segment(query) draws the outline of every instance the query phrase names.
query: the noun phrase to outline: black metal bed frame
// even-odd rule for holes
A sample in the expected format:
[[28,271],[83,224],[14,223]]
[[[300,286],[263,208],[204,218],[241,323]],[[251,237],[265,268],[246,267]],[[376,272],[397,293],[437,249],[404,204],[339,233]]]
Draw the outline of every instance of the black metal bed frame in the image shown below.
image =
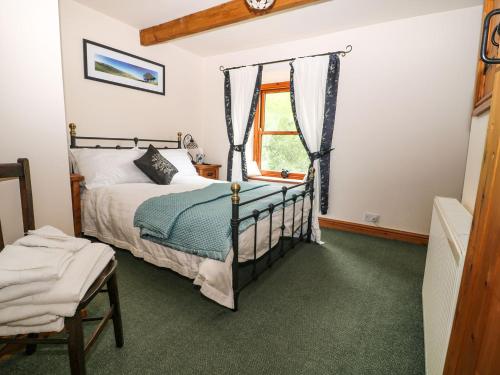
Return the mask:
[[[311,168],[306,181],[289,187],[283,186],[281,190],[263,195],[259,197],[242,202],[240,194],[241,185],[237,183],[231,183],[231,192],[232,214],[230,222],[233,252],[232,271],[232,282],[234,301],[233,311],[238,311],[238,301],[240,292],[253,281],[257,280],[258,276],[267,269],[271,267],[275,261],[284,256],[287,251],[295,247],[296,243],[305,239],[307,242],[311,242],[312,230],[312,218],[315,170]],[[99,145],[91,146],[77,146],[77,139],[92,140],[106,140],[133,141],[136,148],[139,141],[176,143],[176,147],[164,147],[180,149],[182,133],[178,133],[178,141],[132,138],[98,137],[84,137],[76,135],[76,124],[70,123],[70,148],[125,149],[134,148],[121,146],[105,147]],[[254,222],[253,251],[253,259],[243,262],[239,262],[239,242],[240,236],[239,229],[241,222],[253,218]],[[268,251],[257,259],[258,222],[260,218],[266,212],[269,217],[268,244]],[[280,194],[282,198],[280,202],[275,204],[269,204],[266,208],[259,210],[253,210],[250,215],[240,217],[240,207]],[[273,214],[278,208],[282,209],[279,241],[273,246],[272,242],[273,222]],[[292,206],[292,219],[291,236],[285,236],[285,208]],[[301,210],[300,231],[298,237],[294,237],[295,232],[299,231],[299,226],[295,227],[296,204],[302,200]],[[307,215],[307,229],[304,231],[305,204],[306,198],[310,198],[310,206]],[[300,191],[289,196],[287,192],[296,191],[303,187]],[[249,276],[243,273],[246,269],[250,270]],[[273,257],[277,251],[278,255]],[[138,147],[144,149],[148,147]]]
[[[176,140],[169,140],[147,139],[135,137],[133,138],[107,137],[79,136],[76,135],[76,126],[73,122],[69,124],[70,134],[70,148],[76,149],[79,148],[85,148],[108,149],[131,149],[133,148],[146,149],[149,147],[138,147],[138,142],[149,142],[172,143],[176,145],[175,147],[164,146],[165,149],[181,149],[181,141],[182,133],[178,131],[177,135],[178,139]],[[77,140],[93,140],[116,141],[127,141],[134,142],[134,146],[123,146],[119,145],[113,146],[102,146],[98,144],[91,146],[84,145],[82,146],[77,145]]]
[[[232,204],[232,212],[231,225],[233,252],[232,276],[234,303],[233,311],[238,311],[238,301],[241,290],[253,281],[257,280],[258,276],[266,269],[271,267],[276,260],[285,255],[285,243],[287,240],[290,246],[288,249],[294,248],[297,241],[303,240],[305,234],[307,242],[311,242],[312,228],[312,213],[314,190],[314,170],[312,167],[307,181],[290,187],[283,186],[281,190],[242,202],[240,202],[240,186],[237,182],[231,185],[232,194],[231,198]],[[239,250],[239,226],[243,221],[254,218],[253,259],[243,263],[238,262]],[[269,216],[268,245],[268,253],[257,259],[258,222],[261,215],[267,212]],[[278,194],[282,194],[282,201],[276,204],[269,204],[268,207],[260,210],[253,210],[252,214],[240,218],[240,207]],[[281,231],[280,237],[276,245],[272,246],[273,214],[275,209],[281,207],[282,212],[280,229]],[[292,224],[290,237],[285,237],[284,233],[285,229],[285,209],[290,201],[292,203]],[[295,239],[294,234],[299,228],[295,228],[295,223],[296,205],[298,201],[302,201],[301,210],[300,231],[299,238]],[[251,265],[251,273],[249,278],[245,282],[241,283],[240,268],[247,265]],[[310,205],[307,222],[307,229],[304,234],[304,214],[305,202],[306,196],[310,198]],[[287,197],[287,192],[300,187],[305,187],[300,193]],[[265,267],[258,271],[258,260],[266,257]],[[276,248],[280,256],[273,259],[272,253]]]

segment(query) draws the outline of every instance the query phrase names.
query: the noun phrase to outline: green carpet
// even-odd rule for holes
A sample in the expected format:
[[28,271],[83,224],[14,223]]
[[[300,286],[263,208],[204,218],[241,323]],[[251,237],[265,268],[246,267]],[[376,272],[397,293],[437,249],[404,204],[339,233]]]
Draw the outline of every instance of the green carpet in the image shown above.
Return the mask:
[[[240,294],[240,312],[234,313],[201,296],[188,280],[135,258],[128,252],[118,250],[119,270],[118,278],[124,323],[125,346],[120,350],[115,347],[111,324],[105,330],[87,358],[87,373],[92,374],[404,374],[424,374],[424,364],[421,289],[426,253],[424,247],[347,233],[323,230],[324,245],[300,244]],[[68,374],[69,368],[65,346],[42,346],[31,357],[19,354],[0,362],[0,374]],[[105,304],[104,296],[99,296],[91,311],[100,310]]]

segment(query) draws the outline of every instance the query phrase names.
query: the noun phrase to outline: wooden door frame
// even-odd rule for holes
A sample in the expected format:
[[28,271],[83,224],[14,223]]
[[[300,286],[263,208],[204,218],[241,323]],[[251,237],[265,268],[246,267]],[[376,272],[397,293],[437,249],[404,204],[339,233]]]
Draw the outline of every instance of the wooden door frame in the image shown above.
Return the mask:
[[[490,109],[491,104],[492,90],[491,81],[490,77],[494,75],[495,66],[484,63],[478,55],[478,62],[476,70],[476,79],[474,101],[474,110],[473,114],[477,116]],[[493,10],[499,7],[500,0],[484,0],[481,30],[482,31],[484,20],[487,14]],[[488,35],[492,35],[493,29],[497,23],[497,18],[495,17],[493,22],[491,23]],[[498,47],[494,47],[490,42],[487,51],[491,53],[490,48],[496,48],[496,52],[494,55],[498,57],[500,55]]]
[[494,80],[494,84],[486,142],[471,232],[452,330],[450,338],[444,371],[445,375],[458,374],[489,374],[500,368],[500,160],[500,67],[497,67]]

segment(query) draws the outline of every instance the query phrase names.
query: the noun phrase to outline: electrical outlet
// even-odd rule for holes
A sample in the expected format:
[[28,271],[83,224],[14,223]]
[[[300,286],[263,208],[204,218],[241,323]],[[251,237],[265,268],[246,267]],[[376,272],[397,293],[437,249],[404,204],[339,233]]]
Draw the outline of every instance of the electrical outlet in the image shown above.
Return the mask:
[[366,222],[373,223],[375,224],[379,222],[380,216],[380,215],[375,213],[365,212],[364,215],[364,221]]

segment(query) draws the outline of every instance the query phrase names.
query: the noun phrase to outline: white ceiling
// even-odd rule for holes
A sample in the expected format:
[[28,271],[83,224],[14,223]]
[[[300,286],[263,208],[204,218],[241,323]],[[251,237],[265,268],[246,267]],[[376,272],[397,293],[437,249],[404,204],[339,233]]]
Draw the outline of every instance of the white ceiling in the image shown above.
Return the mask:
[[140,29],[166,22],[189,14],[197,12],[228,1],[229,0],[75,0],[78,2],[130,25]]
[[[169,42],[201,56],[209,56],[298,39],[398,19],[468,7],[482,4],[482,0],[324,0],[319,3],[259,18],[190,36]],[[145,28],[199,11],[227,1],[227,0],[76,0],[76,1],[139,29]]]

